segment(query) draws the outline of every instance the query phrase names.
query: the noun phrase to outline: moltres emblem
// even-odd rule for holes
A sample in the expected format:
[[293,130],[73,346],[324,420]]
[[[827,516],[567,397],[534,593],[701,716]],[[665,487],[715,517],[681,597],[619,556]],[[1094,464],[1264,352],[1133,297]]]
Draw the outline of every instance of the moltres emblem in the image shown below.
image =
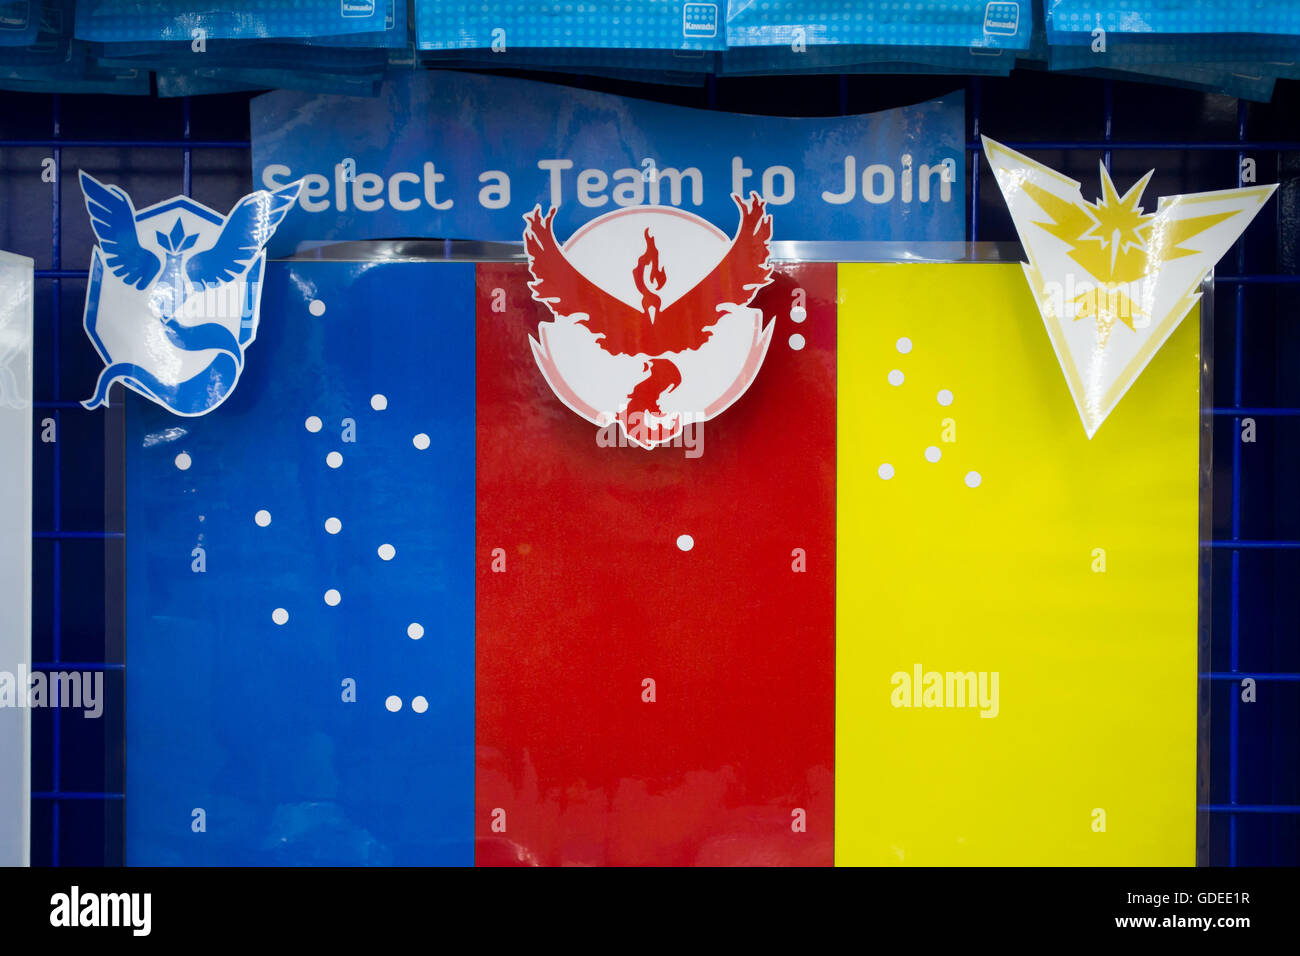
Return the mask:
[[572,410],[603,429],[616,421],[628,441],[647,449],[673,441],[687,424],[709,420],[737,401],[756,377],[771,339],[772,325],[749,303],[773,277],[768,257],[773,225],[762,200],[753,193],[747,204],[734,194],[741,225],[731,238],[706,220],[674,207],[642,206],[622,208],[591,221],[560,246],[552,230],[555,209],[543,218],[539,206],[526,216],[525,247],[529,260],[533,298],[547,305],[555,320],[539,323],[537,339],[530,339],[535,360],[555,394]]
[[240,200],[226,217],[186,197],[176,197],[137,212],[121,187],[104,185],[82,171],[80,179],[91,223],[100,244],[93,250],[84,316],[84,328],[107,366],[100,374],[94,396],[81,404],[90,409],[106,404],[110,386],[116,380],[181,416],[203,415],[220,405],[235,387],[243,366],[244,351],[256,336],[266,244],[298,196],[298,182],[275,192],[258,191]]

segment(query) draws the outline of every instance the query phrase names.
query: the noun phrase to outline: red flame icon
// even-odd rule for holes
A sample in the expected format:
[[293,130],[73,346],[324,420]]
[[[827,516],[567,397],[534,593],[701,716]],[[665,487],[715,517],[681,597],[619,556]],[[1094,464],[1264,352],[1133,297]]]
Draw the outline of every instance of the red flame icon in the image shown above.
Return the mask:
[[636,287],[642,294],[642,308],[653,323],[662,302],[657,294],[666,282],[666,272],[660,267],[658,249],[648,227],[644,233],[647,249],[637,261],[633,274]]

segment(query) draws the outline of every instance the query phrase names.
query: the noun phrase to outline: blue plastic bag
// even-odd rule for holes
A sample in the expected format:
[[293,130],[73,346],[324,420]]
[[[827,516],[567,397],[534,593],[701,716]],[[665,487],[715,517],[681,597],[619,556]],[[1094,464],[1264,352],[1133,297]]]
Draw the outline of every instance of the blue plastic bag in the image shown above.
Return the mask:
[[702,86],[709,74],[717,71],[717,53],[704,51],[644,51],[638,54],[637,60],[646,55],[664,53],[673,56],[681,55],[681,60],[653,61],[642,68],[631,68],[619,64],[628,62],[616,51],[605,49],[586,49],[559,51],[543,49],[524,49],[511,52],[511,58],[506,60],[484,51],[420,51],[418,57],[420,65],[434,69],[465,70],[488,70],[508,68],[531,72],[568,74],[578,72],[585,76],[595,76],[660,85],[683,86]]
[[[421,50],[490,49],[496,51],[536,47],[683,50],[720,50],[726,47],[725,2],[697,2],[677,0],[588,0],[579,4],[569,0],[523,0],[460,5],[431,0],[416,0],[417,43]],[[624,63],[628,68],[638,69],[635,61]]]
[[165,67],[156,71],[156,84],[158,97],[165,98],[254,90],[291,89],[354,96],[374,96],[382,79],[382,73],[352,75],[303,70],[288,70],[245,68],[197,68],[189,69]]
[[835,0],[730,0],[727,12],[727,46],[781,46],[790,47],[846,44],[940,48],[977,48],[1023,50],[1029,47],[1032,19],[1031,0],[913,0],[904,3],[891,0],[862,0],[849,4]]
[[906,46],[845,44],[839,45],[811,46],[799,53],[787,47],[738,47],[720,54],[721,64],[720,72],[727,75],[803,74],[852,72],[970,74],[1007,76],[1016,63],[1015,51],[992,49],[948,49]]
[[1222,64],[1216,64],[1209,68],[1186,64],[1154,64],[1130,69],[1104,68],[1064,71],[1084,75],[1138,82],[1154,82],[1260,102],[1267,102],[1272,98],[1276,77],[1258,70],[1250,72],[1248,65],[1238,68],[1248,72],[1235,72]]
[[1259,101],[1270,100],[1276,78],[1300,76],[1300,2],[1289,0],[1241,2],[1191,0],[1047,0],[1042,27],[1036,30],[1036,45],[1046,49],[1045,62],[1051,70],[1122,79],[1162,83]]
[[1256,37],[1300,37],[1300,0],[1047,0],[1046,11],[1047,36],[1050,43],[1092,45],[1094,30],[1104,30],[1108,40],[1117,37],[1164,37],[1172,42],[1211,35],[1216,46],[1248,49]]
[[34,42],[39,29],[41,10],[40,0],[0,0],[0,47],[11,46],[27,46]]
[[207,39],[266,38],[300,38],[380,32],[386,30],[388,9],[383,0],[209,0],[201,4],[188,0],[77,0],[75,37],[100,42],[165,40],[191,42],[199,29]]
[[385,0],[385,26],[383,30],[361,33],[311,37],[297,41],[314,46],[339,46],[363,48],[404,49],[409,45],[409,25],[407,0]]
[[70,56],[71,34],[71,8],[73,0],[44,0],[37,23],[39,29],[30,42],[22,46],[7,46],[0,43],[0,65],[19,66],[45,66],[68,62]]
[[147,96],[151,93],[150,72],[146,69],[104,67],[86,58],[84,48],[74,45],[67,60],[55,65],[10,65],[0,62],[0,89],[27,92],[98,93]]
[[455,63],[478,69],[499,69],[581,71],[587,73],[594,69],[634,74],[653,74],[661,71],[696,74],[712,72],[717,68],[717,54],[711,51],[689,50],[643,50],[630,56],[626,51],[598,47],[594,48],[573,48],[561,50],[546,48],[517,48],[498,53],[475,49],[447,51],[422,51],[421,57],[425,62],[441,65]]
[[207,70],[212,71],[243,69],[325,72],[347,74],[381,74],[387,65],[386,51],[378,49],[353,49],[337,47],[311,47],[306,45],[271,41],[217,41],[208,42],[206,54],[194,55],[186,44],[155,43],[92,44],[91,48],[98,62],[109,66],[157,69]]

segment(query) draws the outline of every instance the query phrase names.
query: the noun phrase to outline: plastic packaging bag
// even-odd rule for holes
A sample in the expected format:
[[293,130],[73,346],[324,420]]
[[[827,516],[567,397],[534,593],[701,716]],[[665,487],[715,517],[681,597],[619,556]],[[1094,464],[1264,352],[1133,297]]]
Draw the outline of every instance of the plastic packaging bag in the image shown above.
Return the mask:
[[352,75],[304,70],[288,70],[224,67],[185,69],[168,67],[156,70],[157,96],[163,98],[277,88],[312,91],[353,96],[374,96],[383,76],[377,72]]
[[385,9],[385,26],[382,31],[303,38],[300,42],[314,46],[341,46],[366,48],[403,49],[409,45],[409,24],[407,0],[386,0]]
[[39,30],[25,46],[7,46],[0,42],[0,69],[23,67],[50,66],[68,62],[70,57],[71,35],[71,14],[72,0],[45,0],[39,22]]
[[862,44],[941,48],[971,47],[1019,50],[1028,49],[1032,22],[1030,0],[914,0],[910,3],[864,0],[850,5],[828,0],[729,0],[727,16],[727,41],[728,47]]
[[719,55],[722,63],[720,72],[730,75],[745,75],[859,72],[923,72],[1008,75],[1017,59],[1012,51],[995,49],[944,49],[928,47],[844,44],[840,45],[810,46],[798,53],[789,47],[765,46],[743,47],[731,49]]
[[29,92],[100,93],[135,95],[148,95],[150,91],[150,72],[138,64],[104,65],[89,55],[88,44],[71,39],[71,0],[59,0],[53,3],[47,0],[42,12],[41,30],[32,46],[0,48],[0,89]]
[[1300,45],[1300,3],[1295,0],[1269,0],[1246,3],[1220,0],[1046,0],[1046,23],[1048,39],[1053,44],[1092,45],[1097,29],[1105,31],[1107,39],[1143,37],[1158,38],[1171,45],[1201,42],[1208,36],[1216,48],[1239,55],[1249,52],[1255,44],[1288,37],[1293,45]]
[[385,31],[388,9],[381,0],[225,0],[200,4],[186,0],[76,0],[76,37],[105,43],[138,40],[192,41],[195,30],[203,30],[207,39],[312,37]]
[[108,66],[131,67],[160,70],[170,68],[220,72],[238,69],[253,69],[284,72],[286,76],[293,71],[320,72],[380,77],[387,64],[386,51],[335,47],[312,47],[302,44],[273,42],[213,41],[208,44],[208,52],[198,59],[185,47],[177,50],[175,44],[122,44],[92,45],[99,63]]
[[666,3],[661,0],[592,0],[579,4],[558,0],[532,0],[528,3],[481,3],[464,7],[431,0],[416,0],[417,39],[420,50],[491,49],[495,51],[535,47],[688,50],[720,50],[726,48],[726,29],[721,17],[726,9],[717,2]]
[[0,0],[0,47],[11,46],[27,46],[34,42],[39,29],[41,12],[41,0]]

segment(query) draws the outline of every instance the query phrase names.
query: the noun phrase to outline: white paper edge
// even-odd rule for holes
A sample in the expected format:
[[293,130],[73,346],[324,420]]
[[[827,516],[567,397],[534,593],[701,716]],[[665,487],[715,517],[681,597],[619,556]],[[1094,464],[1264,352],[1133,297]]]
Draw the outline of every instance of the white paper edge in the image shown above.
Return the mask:
[[[19,529],[26,528],[22,538],[27,545],[21,549],[20,567],[24,569],[26,585],[23,589],[23,601],[18,610],[19,633],[23,635],[14,662],[23,665],[29,674],[31,666],[31,534],[31,516],[33,453],[33,422],[31,404],[34,388],[33,369],[34,337],[34,261],[30,258],[0,251],[0,264],[26,271],[26,317],[31,345],[26,354],[27,367],[28,405],[26,412],[26,438],[18,459],[19,466],[24,468],[27,476],[28,507],[19,520]],[[22,759],[17,775],[21,797],[19,827],[18,856],[16,860],[0,860],[0,864],[25,867],[30,866],[31,732],[30,710],[24,707],[19,709],[22,740],[20,748]]]

